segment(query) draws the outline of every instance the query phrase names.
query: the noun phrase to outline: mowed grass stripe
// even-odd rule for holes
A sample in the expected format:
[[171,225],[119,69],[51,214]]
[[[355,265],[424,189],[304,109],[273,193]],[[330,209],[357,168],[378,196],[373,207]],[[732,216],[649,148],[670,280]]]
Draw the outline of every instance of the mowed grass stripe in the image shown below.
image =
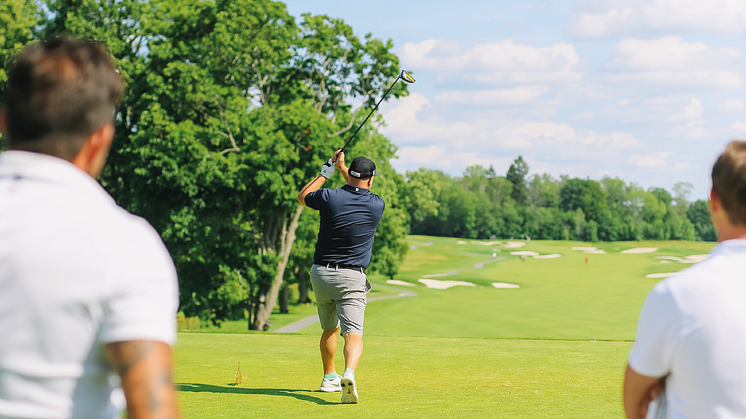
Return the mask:
[[[621,377],[631,342],[534,341],[528,340],[366,337],[364,357],[357,373],[361,402],[355,406],[338,405],[341,395],[316,392],[321,378],[317,336],[254,334],[237,335],[217,334],[180,334],[176,358],[180,404],[185,418],[248,417],[297,418],[378,417],[406,417],[587,418],[621,418]],[[234,387],[236,368],[240,361],[244,377],[242,383]],[[340,356],[338,371],[344,367]]]

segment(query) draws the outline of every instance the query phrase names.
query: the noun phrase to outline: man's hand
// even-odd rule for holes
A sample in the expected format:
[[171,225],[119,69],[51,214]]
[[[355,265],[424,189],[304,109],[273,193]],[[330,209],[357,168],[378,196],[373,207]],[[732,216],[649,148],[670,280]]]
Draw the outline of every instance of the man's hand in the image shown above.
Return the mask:
[[320,171],[321,176],[322,176],[327,179],[331,177],[334,173],[336,169],[335,170],[335,166],[333,158],[331,158],[326,162],[328,163],[323,164]]
[[119,375],[127,403],[127,419],[178,419],[180,415],[178,409],[175,390],[172,380],[172,348],[165,343],[152,341],[127,341],[107,344],[105,350],[107,358]]
[[341,170],[342,167],[345,167],[344,159],[345,155],[341,150],[337,150],[334,154],[333,161],[336,162],[336,167]]

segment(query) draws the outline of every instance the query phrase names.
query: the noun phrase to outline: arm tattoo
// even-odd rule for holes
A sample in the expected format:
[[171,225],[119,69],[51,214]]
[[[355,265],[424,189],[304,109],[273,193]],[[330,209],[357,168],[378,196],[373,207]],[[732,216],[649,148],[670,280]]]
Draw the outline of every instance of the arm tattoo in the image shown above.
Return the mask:
[[149,341],[128,341],[111,345],[111,357],[113,358],[112,362],[119,375],[123,378],[135,364],[151,352],[154,348],[155,342]]

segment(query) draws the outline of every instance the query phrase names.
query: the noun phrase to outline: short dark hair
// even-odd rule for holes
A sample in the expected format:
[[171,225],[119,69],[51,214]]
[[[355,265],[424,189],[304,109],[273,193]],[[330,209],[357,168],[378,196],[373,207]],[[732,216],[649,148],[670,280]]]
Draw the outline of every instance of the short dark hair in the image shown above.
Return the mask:
[[123,83],[105,49],[100,43],[73,39],[58,39],[29,45],[17,56],[9,74],[4,101],[6,112],[6,140],[9,149],[29,151],[52,155],[70,161],[76,156],[89,136],[104,125],[112,122],[116,105],[123,91]]
[[713,166],[712,175],[712,179],[713,189],[720,199],[725,210],[731,222],[737,225],[746,225],[746,141],[741,140],[731,141]]

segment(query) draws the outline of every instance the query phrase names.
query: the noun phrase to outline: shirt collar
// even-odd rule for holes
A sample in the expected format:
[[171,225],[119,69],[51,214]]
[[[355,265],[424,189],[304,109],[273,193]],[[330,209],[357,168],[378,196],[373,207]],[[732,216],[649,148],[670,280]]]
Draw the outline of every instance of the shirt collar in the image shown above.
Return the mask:
[[108,193],[91,176],[68,161],[45,154],[13,150],[9,150],[0,153],[0,179],[4,178],[27,179],[56,184],[65,187],[94,191],[99,194],[103,194],[109,197]]
[[727,240],[720,243],[710,251],[710,254],[713,254],[725,252],[746,252],[746,239],[730,239],[732,240]]
[[342,187],[343,190],[358,194],[363,195],[370,193],[370,190],[368,189],[357,187],[347,184]]

